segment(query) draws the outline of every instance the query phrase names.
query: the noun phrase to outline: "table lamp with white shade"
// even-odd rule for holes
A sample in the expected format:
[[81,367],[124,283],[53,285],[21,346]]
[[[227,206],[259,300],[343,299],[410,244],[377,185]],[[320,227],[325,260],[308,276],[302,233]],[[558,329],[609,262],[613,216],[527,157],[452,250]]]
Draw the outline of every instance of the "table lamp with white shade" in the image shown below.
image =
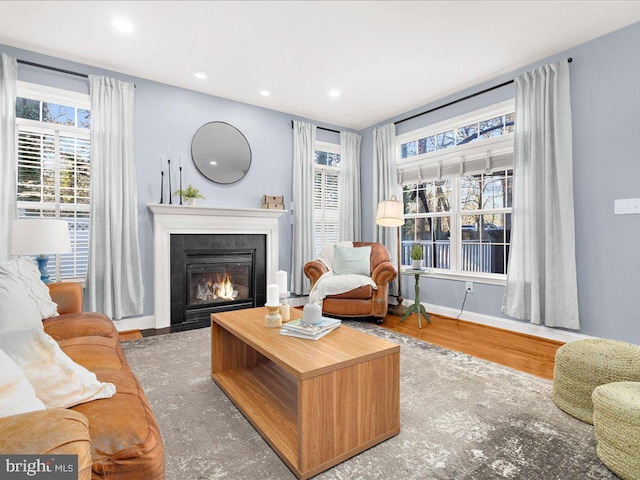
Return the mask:
[[397,250],[398,272],[398,282],[397,305],[389,307],[388,313],[395,316],[403,316],[406,311],[406,307],[402,304],[403,300],[401,289],[401,249],[400,228],[404,223],[404,206],[402,202],[396,199],[396,195],[392,195],[391,199],[379,202],[376,217],[376,224],[385,227],[397,227]]
[[65,220],[38,218],[32,218],[28,219],[20,219],[15,221],[13,227],[11,255],[40,255],[36,258],[41,275],[41,280],[45,283],[50,283],[49,276],[47,272],[47,263],[49,259],[48,254],[63,254],[72,252],[68,224]]

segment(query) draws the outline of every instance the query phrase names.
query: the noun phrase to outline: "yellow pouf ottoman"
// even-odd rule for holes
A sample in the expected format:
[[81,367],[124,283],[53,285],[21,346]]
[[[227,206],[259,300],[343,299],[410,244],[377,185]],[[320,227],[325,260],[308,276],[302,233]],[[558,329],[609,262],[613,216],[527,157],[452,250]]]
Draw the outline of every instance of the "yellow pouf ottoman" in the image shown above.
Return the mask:
[[640,382],[616,382],[597,387],[594,391],[592,397],[594,407],[593,420],[595,435],[597,442],[597,454],[601,461],[612,471],[625,480],[640,480]]
[[556,351],[552,396],[554,403],[565,412],[585,422],[592,424],[593,411],[592,394],[594,389],[598,386],[613,382],[628,381],[640,381],[640,347],[619,341],[601,339],[579,340],[564,345]]

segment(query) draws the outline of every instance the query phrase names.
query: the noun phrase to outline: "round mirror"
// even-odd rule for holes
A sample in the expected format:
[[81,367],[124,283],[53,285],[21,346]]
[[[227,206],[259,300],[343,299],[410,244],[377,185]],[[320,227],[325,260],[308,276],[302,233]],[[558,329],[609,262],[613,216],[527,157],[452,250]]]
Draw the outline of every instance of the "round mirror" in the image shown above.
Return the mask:
[[199,128],[193,136],[191,147],[191,152],[194,163],[199,172],[211,181],[222,184],[230,184],[241,180],[249,170],[251,163],[251,149],[244,135],[236,128],[224,122],[210,122]]

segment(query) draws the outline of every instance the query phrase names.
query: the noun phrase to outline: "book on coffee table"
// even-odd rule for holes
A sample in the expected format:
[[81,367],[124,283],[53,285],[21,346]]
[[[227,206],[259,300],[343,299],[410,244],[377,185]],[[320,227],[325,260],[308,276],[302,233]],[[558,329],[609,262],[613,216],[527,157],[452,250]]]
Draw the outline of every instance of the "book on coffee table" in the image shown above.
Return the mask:
[[309,340],[318,340],[339,327],[339,325],[336,325],[331,328],[326,329],[315,334],[311,334],[303,333],[297,331],[281,329],[280,331],[280,335],[306,339]]
[[341,320],[323,317],[323,321],[318,324],[312,324],[306,323],[301,320],[296,320],[283,324],[280,333],[282,335],[315,340],[319,339],[341,325]]

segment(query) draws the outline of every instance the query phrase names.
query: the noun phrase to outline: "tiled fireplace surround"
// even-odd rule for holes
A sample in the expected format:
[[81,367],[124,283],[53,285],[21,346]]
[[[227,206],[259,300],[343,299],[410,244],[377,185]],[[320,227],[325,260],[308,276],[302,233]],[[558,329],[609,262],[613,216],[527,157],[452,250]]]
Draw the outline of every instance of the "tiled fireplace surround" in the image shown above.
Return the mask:
[[170,255],[170,235],[175,234],[257,234],[266,236],[266,284],[275,283],[275,275],[278,268],[278,219],[284,212],[280,210],[199,206],[181,206],[162,204],[149,204],[148,207],[153,214],[154,238],[154,287],[155,329],[171,326]]

